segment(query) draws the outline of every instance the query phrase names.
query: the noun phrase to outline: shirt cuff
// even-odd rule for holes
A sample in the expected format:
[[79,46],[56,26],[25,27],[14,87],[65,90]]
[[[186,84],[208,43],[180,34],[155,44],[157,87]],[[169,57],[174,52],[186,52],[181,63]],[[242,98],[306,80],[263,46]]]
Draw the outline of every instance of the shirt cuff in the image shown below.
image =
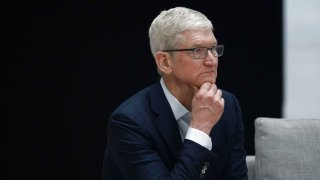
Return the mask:
[[212,142],[210,136],[209,136],[205,133],[197,129],[193,128],[190,128],[189,126],[186,136],[186,138],[184,138],[195,142],[206,148],[211,151],[212,147]]

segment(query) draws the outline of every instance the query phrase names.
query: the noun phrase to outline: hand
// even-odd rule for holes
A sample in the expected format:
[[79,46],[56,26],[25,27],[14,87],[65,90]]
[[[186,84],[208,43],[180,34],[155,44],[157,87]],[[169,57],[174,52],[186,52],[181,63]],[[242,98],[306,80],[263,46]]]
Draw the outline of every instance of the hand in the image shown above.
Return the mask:
[[220,89],[217,89],[217,85],[207,82],[203,84],[202,84],[200,88],[195,94],[192,101],[192,119],[190,125],[190,127],[200,130],[204,132],[209,135],[211,131],[211,130],[219,120],[224,110],[224,100],[222,97],[222,93]]

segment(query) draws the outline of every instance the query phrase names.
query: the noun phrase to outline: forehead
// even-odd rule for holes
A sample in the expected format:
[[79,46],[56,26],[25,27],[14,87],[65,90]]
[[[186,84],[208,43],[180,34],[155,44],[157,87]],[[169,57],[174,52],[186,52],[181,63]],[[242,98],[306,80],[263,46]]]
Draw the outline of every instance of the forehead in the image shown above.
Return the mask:
[[192,46],[197,47],[201,46],[208,47],[213,46],[217,44],[217,41],[212,31],[210,30],[185,30],[187,31],[183,31],[181,34],[183,37],[183,39],[181,43],[181,46]]

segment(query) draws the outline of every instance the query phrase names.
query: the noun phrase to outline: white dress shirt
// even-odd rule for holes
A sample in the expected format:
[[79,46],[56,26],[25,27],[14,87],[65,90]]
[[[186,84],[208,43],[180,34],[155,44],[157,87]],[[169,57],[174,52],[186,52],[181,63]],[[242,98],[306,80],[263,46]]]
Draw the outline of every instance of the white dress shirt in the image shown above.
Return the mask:
[[179,126],[180,134],[182,138],[182,140],[187,139],[193,141],[210,150],[212,149],[212,142],[210,137],[205,133],[204,132],[194,128],[189,127],[189,126],[191,119],[191,112],[186,109],[171,93],[167,88],[163,80],[163,78],[161,78],[160,83],[164,92],[165,95],[168,101]]

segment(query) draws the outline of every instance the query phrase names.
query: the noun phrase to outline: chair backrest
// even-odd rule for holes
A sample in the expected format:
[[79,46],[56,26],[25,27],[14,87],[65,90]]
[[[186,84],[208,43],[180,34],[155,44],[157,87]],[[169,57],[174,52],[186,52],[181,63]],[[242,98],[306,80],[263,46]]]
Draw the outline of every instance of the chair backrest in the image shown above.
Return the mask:
[[319,180],[320,176],[320,119],[291,119],[269,118],[256,118],[255,123],[255,179],[262,180],[266,179],[275,180]]

